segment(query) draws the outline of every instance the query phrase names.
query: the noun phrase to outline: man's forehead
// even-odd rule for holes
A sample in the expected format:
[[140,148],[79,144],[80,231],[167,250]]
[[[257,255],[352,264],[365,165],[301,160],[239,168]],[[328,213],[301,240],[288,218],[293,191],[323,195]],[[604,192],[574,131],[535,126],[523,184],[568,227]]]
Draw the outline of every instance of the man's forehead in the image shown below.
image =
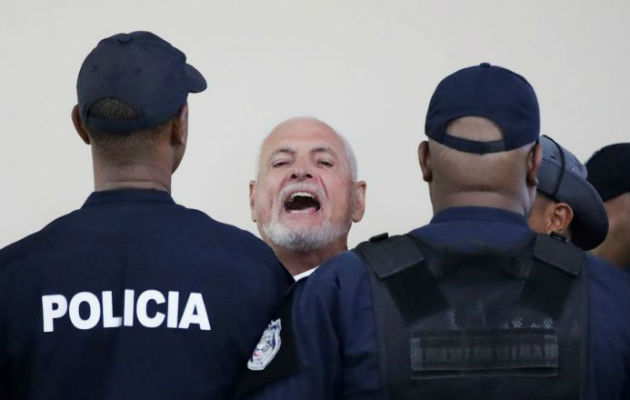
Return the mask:
[[313,154],[316,153],[329,153],[337,156],[338,151],[334,148],[330,146],[323,145],[319,146],[318,145],[310,146],[307,143],[303,146],[295,145],[294,142],[292,147],[290,143],[288,146],[279,146],[273,149],[269,155],[274,156],[280,154],[296,155],[299,152],[305,152]]
[[262,155],[268,157],[280,153],[315,152],[329,152],[335,154],[343,152],[343,143],[339,136],[333,132],[323,129],[311,130],[287,130],[275,131],[263,142]]

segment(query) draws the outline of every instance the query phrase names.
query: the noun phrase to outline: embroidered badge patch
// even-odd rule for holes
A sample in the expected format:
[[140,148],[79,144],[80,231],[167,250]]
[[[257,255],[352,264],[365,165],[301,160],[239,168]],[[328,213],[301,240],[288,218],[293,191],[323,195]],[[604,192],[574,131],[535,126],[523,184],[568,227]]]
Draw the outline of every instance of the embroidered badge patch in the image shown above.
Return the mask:
[[247,365],[250,370],[258,371],[264,369],[273,359],[279,350],[281,345],[281,339],[280,335],[281,327],[281,319],[277,319],[271,321],[265,330],[250,359]]

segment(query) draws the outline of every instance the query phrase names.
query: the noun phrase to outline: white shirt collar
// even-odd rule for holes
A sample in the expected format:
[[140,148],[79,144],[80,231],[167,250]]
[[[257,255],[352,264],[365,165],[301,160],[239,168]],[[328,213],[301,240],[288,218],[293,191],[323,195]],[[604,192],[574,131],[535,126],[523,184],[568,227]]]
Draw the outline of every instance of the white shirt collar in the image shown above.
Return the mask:
[[295,281],[297,281],[303,278],[307,277],[313,273],[319,266],[317,266],[313,268],[301,273],[294,276],[293,277]]

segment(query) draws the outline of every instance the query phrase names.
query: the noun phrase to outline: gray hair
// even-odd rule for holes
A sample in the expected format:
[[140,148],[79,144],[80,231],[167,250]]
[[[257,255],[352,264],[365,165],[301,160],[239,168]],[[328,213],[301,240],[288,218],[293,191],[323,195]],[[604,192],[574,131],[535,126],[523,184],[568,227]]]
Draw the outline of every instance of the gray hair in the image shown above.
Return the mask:
[[353,150],[350,144],[344,136],[336,132],[338,136],[339,136],[343,143],[344,147],[344,154],[348,163],[350,167],[352,179],[353,181],[357,181],[358,177],[358,167],[355,155]]

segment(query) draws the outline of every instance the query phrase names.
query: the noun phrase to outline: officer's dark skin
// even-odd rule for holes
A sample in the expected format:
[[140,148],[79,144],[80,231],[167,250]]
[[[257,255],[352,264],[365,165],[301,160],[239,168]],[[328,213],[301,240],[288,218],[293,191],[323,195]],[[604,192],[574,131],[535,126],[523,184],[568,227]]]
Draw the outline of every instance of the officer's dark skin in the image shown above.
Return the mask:
[[[510,151],[480,155],[458,151],[430,140],[421,142],[418,149],[419,160],[424,180],[429,183],[429,189],[434,213],[450,207],[473,206],[492,207],[512,211],[522,215],[527,215],[536,197],[537,174],[542,160],[542,149],[540,144],[531,143]],[[462,117],[451,122],[447,127],[447,131],[450,135],[465,139],[481,141],[490,141],[502,139],[501,130],[492,120],[479,117]]]
[[86,144],[91,145],[93,162],[95,190],[100,191],[130,188],[139,189],[155,189],[170,192],[172,173],[177,169],[185,153],[188,130],[188,105],[183,106],[180,113],[165,123],[145,131],[133,132],[127,136],[95,135],[87,130],[80,117],[78,106],[75,105],[72,111],[72,118],[76,131]]

